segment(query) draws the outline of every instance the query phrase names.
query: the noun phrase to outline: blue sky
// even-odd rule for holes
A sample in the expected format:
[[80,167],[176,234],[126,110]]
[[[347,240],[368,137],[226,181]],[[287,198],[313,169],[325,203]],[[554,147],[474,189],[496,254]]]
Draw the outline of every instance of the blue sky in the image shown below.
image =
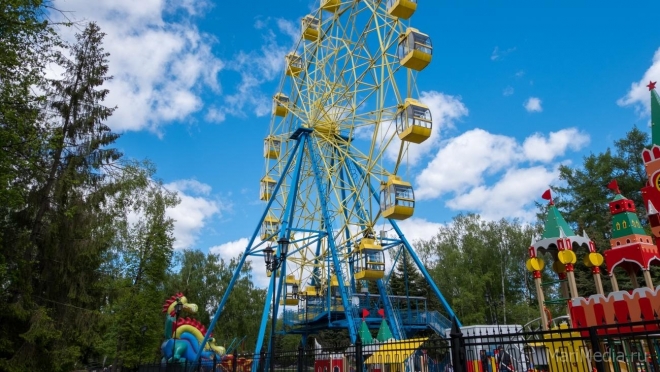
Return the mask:
[[[562,163],[580,164],[583,155],[604,150],[634,125],[648,131],[648,79],[660,79],[660,28],[654,17],[660,6],[650,1],[587,1],[421,0],[410,24],[431,36],[434,50],[433,62],[419,75],[417,87],[433,112],[436,137],[421,150],[407,172],[420,198],[415,216],[401,225],[409,239],[430,238],[438,227],[460,212],[477,212],[488,218],[533,218],[535,202],[549,185],[557,182],[557,166]],[[234,8],[221,1],[111,0],[55,0],[56,7],[72,12],[72,18],[97,21],[106,34],[106,50],[111,53],[110,69],[115,78],[111,83],[108,104],[119,106],[109,125],[124,134],[117,144],[127,157],[153,160],[166,187],[179,192],[183,203],[169,213],[176,221],[177,249],[211,250],[228,258],[242,251],[265,206],[258,199],[258,185],[264,171],[262,148],[270,120],[270,101],[282,76],[283,56],[290,51],[299,32],[300,19],[318,5],[318,1],[301,0],[271,1],[256,0]]]

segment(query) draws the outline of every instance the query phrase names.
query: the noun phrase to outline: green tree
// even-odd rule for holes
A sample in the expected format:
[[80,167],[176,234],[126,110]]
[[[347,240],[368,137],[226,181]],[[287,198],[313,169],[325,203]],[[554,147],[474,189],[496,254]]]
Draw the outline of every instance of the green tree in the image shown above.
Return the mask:
[[[507,323],[525,323],[539,312],[531,305],[531,294],[526,280],[525,263],[529,243],[534,232],[533,227],[524,225],[518,221],[485,221],[477,215],[470,214],[456,216],[452,222],[440,228],[436,236],[427,241],[416,242],[416,249],[433,279],[462,323],[467,325],[474,324],[483,324],[488,315],[497,315],[500,324],[506,319]],[[491,307],[493,314],[488,314],[485,298],[486,291],[495,299],[504,294],[504,303],[499,305],[497,309]]]
[[43,68],[50,61],[51,47],[58,40],[45,20],[42,2],[38,0],[0,0],[0,79],[0,215],[0,284],[0,311],[3,315],[3,320],[0,324],[0,369],[5,368],[7,358],[12,357],[22,341],[17,335],[23,330],[23,326],[31,315],[31,277],[20,275],[33,259],[26,255],[26,245],[20,242],[29,231],[14,217],[26,207],[28,190],[36,181],[43,152],[41,148],[42,128],[38,123],[42,115],[41,106],[45,97],[35,94],[34,87],[45,87]]
[[[158,350],[162,326],[161,312],[163,299],[163,282],[167,280],[173,252],[173,220],[166,216],[166,210],[179,204],[176,194],[163,188],[162,183],[152,181],[155,170],[148,163],[142,164],[132,163],[123,168],[121,183],[127,187],[115,197],[114,201],[119,211],[128,213],[118,214],[114,224],[118,231],[113,249],[108,254],[106,262],[102,268],[108,279],[106,293],[109,303],[102,307],[105,327],[103,334],[104,341],[103,346],[104,355],[112,358],[114,368],[136,365],[138,361],[153,358],[154,350]],[[140,330],[146,326],[146,330],[144,336]]]
[[52,90],[47,90],[49,106],[32,125],[40,127],[43,135],[35,142],[27,136],[24,141],[38,144],[39,159],[30,159],[30,183],[21,189],[25,199],[20,207],[6,211],[3,245],[17,251],[7,263],[12,269],[12,276],[6,283],[5,289],[10,293],[8,319],[2,324],[3,353],[0,357],[0,366],[8,370],[68,369],[95,354],[100,340],[98,328],[103,316],[99,312],[104,296],[99,281],[102,277],[100,270],[107,252],[112,248],[116,232],[113,225],[115,209],[109,207],[110,199],[119,186],[110,176],[113,164],[121,154],[110,147],[117,137],[103,122],[113,111],[101,104],[108,92],[101,86],[107,79],[107,55],[101,47],[103,35],[95,24],[90,24],[70,48],[70,59],[59,53],[57,60],[65,70],[61,80],[52,81]]

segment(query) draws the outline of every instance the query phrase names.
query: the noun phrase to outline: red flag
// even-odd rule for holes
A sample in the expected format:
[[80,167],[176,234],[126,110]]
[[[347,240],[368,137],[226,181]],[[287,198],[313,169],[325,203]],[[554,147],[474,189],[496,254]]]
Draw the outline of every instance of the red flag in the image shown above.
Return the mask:
[[379,315],[384,318],[385,316],[384,310],[383,309],[379,309],[378,312]]
[[369,311],[366,309],[362,309],[362,316],[363,320],[369,315]]
[[608,189],[609,189],[613,191],[617,194],[620,194],[620,191],[616,179],[614,179],[607,185]]
[[542,194],[542,198],[545,200],[546,200],[550,201],[550,205],[552,205],[554,204],[552,198],[551,190],[549,189]]

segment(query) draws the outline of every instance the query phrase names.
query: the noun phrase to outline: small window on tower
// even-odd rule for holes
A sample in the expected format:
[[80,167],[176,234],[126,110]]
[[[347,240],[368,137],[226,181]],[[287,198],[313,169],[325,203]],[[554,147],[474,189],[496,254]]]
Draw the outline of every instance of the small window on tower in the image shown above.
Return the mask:
[[622,225],[624,229],[627,228],[627,224],[626,221],[623,221]]
[[617,246],[620,246],[621,243],[618,241],[616,243]]
[[630,243],[631,242],[629,238],[628,240],[627,238],[626,243]]
[[618,204],[616,204],[615,207],[615,209],[618,209],[616,210],[620,209],[620,205]]

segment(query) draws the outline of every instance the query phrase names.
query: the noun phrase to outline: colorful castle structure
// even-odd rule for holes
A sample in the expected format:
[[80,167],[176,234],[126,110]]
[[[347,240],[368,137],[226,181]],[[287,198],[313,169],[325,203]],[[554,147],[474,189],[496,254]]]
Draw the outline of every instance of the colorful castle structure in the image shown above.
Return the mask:
[[[653,148],[644,150],[642,155],[648,178],[647,185],[641,190],[653,236],[646,233],[639,220],[634,202],[622,195],[615,179],[607,187],[616,194],[609,204],[612,221],[610,248],[599,254],[594,243],[584,231],[580,236],[573,231],[555,207],[549,189],[542,197],[549,201],[543,236],[531,243],[527,268],[534,276],[542,327],[546,331],[550,325],[550,314],[545,305],[566,303],[573,327],[585,327],[656,319],[660,313],[660,287],[655,289],[649,269],[653,265],[660,265],[660,252],[657,245],[660,238],[660,183],[660,97],[655,90],[655,82],[648,84],[651,95]],[[577,262],[576,252],[581,249],[587,250],[583,264],[590,267],[597,293],[585,298],[578,293],[574,273],[574,266]],[[552,269],[558,279],[544,284],[541,279],[545,264],[542,254],[548,254],[552,259]],[[601,268],[604,263],[613,291],[608,294],[604,294],[601,276]],[[559,284],[559,298],[546,299],[544,287]],[[631,288],[620,288],[616,277],[622,272],[630,279]],[[642,287],[638,278],[639,273],[643,279]]]

